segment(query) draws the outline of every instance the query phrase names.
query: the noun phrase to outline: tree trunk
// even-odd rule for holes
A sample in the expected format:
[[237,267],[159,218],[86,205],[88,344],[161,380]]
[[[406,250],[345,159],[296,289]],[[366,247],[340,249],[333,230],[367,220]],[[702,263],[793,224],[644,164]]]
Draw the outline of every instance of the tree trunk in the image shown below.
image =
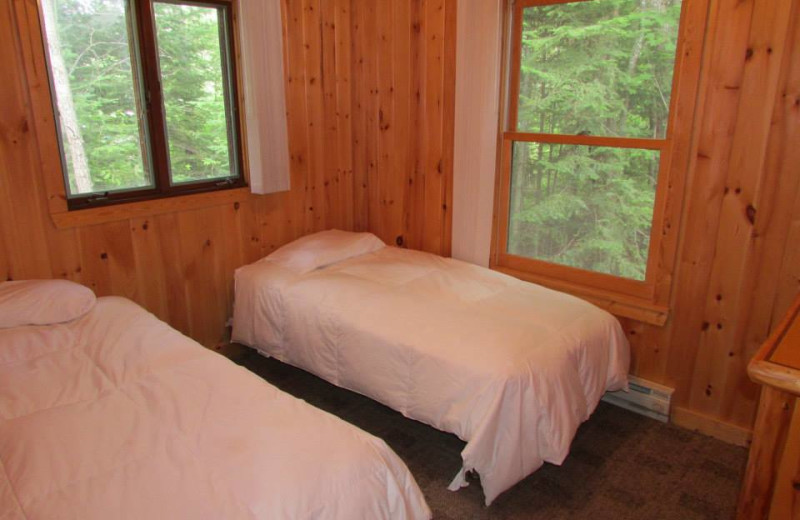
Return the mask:
[[45,22],[52,77],[56,95],[58,115],[60,122],[63,143],[74,182],[78,193],[89,193],[93,191],[93,185],[90,175],[88,162],[74,104],[67,71],[61,51],[57,28],[56,0],[43,0],[43,13]]
[[[631,77],[636,70],[644,47],[645,39],[645,29],[640,25],[637,38],[634,42],[629,60],[627,72],[627,76]],[[617,120],[618,135],[624,135],[626,127],[627,117],[629,110],[628,103],[628,99],[625,99],[625,108],[618,121]],[[648,6],[647,0],[640,0],[639,8],[644,11]]]

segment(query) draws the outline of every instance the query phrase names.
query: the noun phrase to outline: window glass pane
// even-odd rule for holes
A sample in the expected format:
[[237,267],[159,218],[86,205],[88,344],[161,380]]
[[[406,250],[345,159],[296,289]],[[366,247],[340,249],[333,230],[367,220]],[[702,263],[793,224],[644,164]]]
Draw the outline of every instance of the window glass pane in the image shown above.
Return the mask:
[[146,133],[139,95],[139,78],[134,75],[132,51],[129,5],[126,0],[46,0],[42,2],[51,76],[56,103],[67,181],[68,194],[72,196],[98,192],[132,189],[153,186],[146,154]]
[[187,5],[168,3],[154,3],[161,75],[167,128],[171,179],[174,184],[237,177],[235,152],[234,129],[231,114],[231,95],[225,11],[215,6]]
[[666,133],[681,5],[680,0],[597,0],[524,8],[523,20],[518,125],[518,131],[542,133],[575,134],[646,138],[663,138]]
[[660,151],[536,143],[516,142],[513,149],[507,253],[644,281],[647,262],[660,155]]

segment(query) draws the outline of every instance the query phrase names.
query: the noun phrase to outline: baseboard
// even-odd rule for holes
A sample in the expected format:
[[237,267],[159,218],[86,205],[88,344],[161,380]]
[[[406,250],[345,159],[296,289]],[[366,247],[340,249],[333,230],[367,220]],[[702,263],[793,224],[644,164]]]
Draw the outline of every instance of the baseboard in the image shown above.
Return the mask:
[[671,421],[678,426],[698,432],[738,446],[749,447],[752,437],[752,430],[736,425],[681,407],[673,407],[671,414]]

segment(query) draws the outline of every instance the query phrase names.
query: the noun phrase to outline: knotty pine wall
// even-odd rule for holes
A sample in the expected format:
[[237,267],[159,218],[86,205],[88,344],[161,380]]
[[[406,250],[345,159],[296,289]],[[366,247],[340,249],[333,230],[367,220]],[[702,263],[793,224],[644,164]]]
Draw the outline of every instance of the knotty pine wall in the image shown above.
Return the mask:
[[356,206],[361,222],[367,222],[370,230],[388,243],[449,256],[451,247],[453,158],[455,94],[455,54],[456,0],[354,0],[352,17],[353,81],[353,151],[356,180]]
[[[670,224],[681,227],[679,253],[673,277],[670,318],[664,328],[622,319],[633,349],[632,373],[676,388],[674,421],[734,442],[746,443],[756,411],[758,387],[746,377],[746,364],[800,290],[800,19],[800,0],[711,0],[691,162],[687,175],[686,202],[681,220]],[[355,87],[354,116],[360,122],[364,103],[370,109],[366,117],[369,129],[363,134],[357,123],[354,129],[355,172],[367,172],[367,182],[356,185],[368,189],[362,220],[386,241],[405,233],[407,246],[443,253],[449,252],[450,219],[447,193],[452,183],[450,160],[445,156],[442,187],[414,196],[409,160],[426,165],[421,146],[427,146],[427,135],[406,138],[405,117],[412,117],[411,132],[416,129],[413,109],[426,97],[413,87],[424,67],[411,69],[411,100],[407,99],[409,77],[399,77],[395,63],[407,63],[407,57],[396,49],[407,49],[405,31],[391,31],[403,17],[396,2],[354,2],[354,20],[376,20],[375,25],[354,24],[354,79],[361,73],[372,79]],[[446,154],[452,116],[449,100],[443,106]],[[455,29],[451,2],[444,13],[446,34]],[[454,62],[453,50],[445,42],[443,60]],[[428,162],[428,178],[439,149],[438,142],[430,148],[437,152]],[[370,49],[375,61],[361,55],[362,49]],[[392,127],[392,114],[405,118]],[[432,6],[428,2],[409,2],[412,6]],[[397,109],[411,102],[411,113]],[[443,65],[447,78],[454,63]],[[427,112],[439,106],[428,99]],[[433,34],[422,52],[430,51]],[[431,54],[420,62],[431,66]],[[443,215],[433,206],[441,200]],[[417,62],[415,45],[412,41],[412,58]]]
[[[32,26],[34,0],[13,0],[0,6],[0,63],[8,81],[0,83],[0,276],[7,278],[66,277],[90,285],[100,294],[118,294],[134,299],[176,327],[209,346],[218,342],[231,307],[233,269],[302,234],[330,227],[372,231],[388,242],[449,254],[452,161],[455,0],[287,0],[283,1],[292,191],[256,197],[234,204],[56,231],[46,210],[41,178],[41,156],[58,152],[40,147],[30,103],[38,85],[25,82],[41,44]],[[670,319],[664,328],[623,320],[633,346],[635,374],[677,387],[675,420],[741,442],[752,422],[758,390],[746,378],[744,365],[800,288],[800,0],[712,0],[693,155],[682,222],[681,243],[673,286]]]
[[746,376],[746,364],[779,320],[800,288],[800,0],[713,0],[712,4],[696,126],[696,142],[690,169],[678,262],[673,284],[670,319],[664,328],[625,322],[634,349],[635,373],[676,387],[677,410],[674,419],[686,425],[696,425],[734,440],[751,427],[756,409],[758,388]]
[[452,178],[452,48],[445,46],[446,34],[454,28],[453,0],[375,2],[364,0],[283,0],[288,125],[291,162],[291,191],[267,196],[250,196],[240,202],[69,229],[56,229],[47,210],[41,169],[59,154],[51,135],[36,135],[39,127],[52,132],[52,118],[37,126],[33,104],[41,104],[46,82],[35,0],[9,0],[0,4],[0,67],[7,79],[0,83],[0,275],[1,279],[68,278],[92,287],[98,295],[120,295],[133,299],[181,331],[210,347],[217,344],[224,334],[224,324],[232,309],[232,272],[302,234],[333,227],[358,230],[370,228],[392,244],[401,236],[406,244],[445,254],[449,252],[448,183]]
[[[681,221],[670,224],[681,227],[679,253],[673,277],[670,318],[664,328],[622,319],[633,349],[632,373],[676,388],[674,421],[741,444],[747,440],[756,410],[758,389],[746,376],[746,364],[788,307],[800,287],[800,0],[711,0],[691,162],[687,176],[686,201]],[[450,251],[451,224],[453,100],[455,1],[387,0],[375,2],[353,1],[353,144],[357,219],[389,243],[402,236],[406,246],[446,254]]]
[[[633,349],[632,373],[676,388],[674,421],[738,443],[746,442],[755,414],[758,388],[746,377],[746,364],[788,307],[800,287],[800,0],[711,0],[693,146],[682,220],[670,224],[681,227],[679,252],[673,279],[670,317],[664,328],[622,319]],[[354,114],[353,138],[357,209],[369,229],[391,243],[395,237],[405,236],[405,245],[444,254],[449,253],[452,174],[452,69],[454,62],[455,2],[443,2],[444,14],[434,2],[388,0],[377,2],[353,2]],[[418,120],[438,123],[443,120],[443,128],[421,127]],[[433,28],[441,28],[444,19],[445,43]],[[414,19],[424,20],[419,29],[428,36],[418,35]],[[411,42],[406,31],[411,11]],[[427,183],[424,190],[419,185],[420,177]],[[443,73],[445,86],[438,90]],[[443,160],[440,174],[437,161]]]

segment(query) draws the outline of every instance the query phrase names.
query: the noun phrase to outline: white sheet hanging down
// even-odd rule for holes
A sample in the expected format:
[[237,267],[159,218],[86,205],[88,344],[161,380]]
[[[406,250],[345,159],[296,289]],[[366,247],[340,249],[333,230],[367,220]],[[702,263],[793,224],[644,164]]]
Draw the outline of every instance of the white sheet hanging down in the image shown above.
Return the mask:
[[128,300],[102,297],[88,315],[67,325],[0,329],[0,519],[13,520],[33,518],[126,519],[166,518],[185,519],[430,518],[430,513],[414,480],[400,459],[380,440],[273,387],[251,373],[186,338]]
[[626,387],[630,347],[617,320],[607,312],[577,298],[466,263],[420,252],[387,247],[304,274],[298,275],[266,259],[237,270],[233,338],[280,360],[304,368],[335,384],[365,394],[412,418],[457,435],[468,443],[462,453],[463,467],[450,486],[453,490],[465,484],[464,472],[475,469],[480,476],[487,506],[501,493],[547,462],[562,464],[579,424],[588,418],[605,391]]

